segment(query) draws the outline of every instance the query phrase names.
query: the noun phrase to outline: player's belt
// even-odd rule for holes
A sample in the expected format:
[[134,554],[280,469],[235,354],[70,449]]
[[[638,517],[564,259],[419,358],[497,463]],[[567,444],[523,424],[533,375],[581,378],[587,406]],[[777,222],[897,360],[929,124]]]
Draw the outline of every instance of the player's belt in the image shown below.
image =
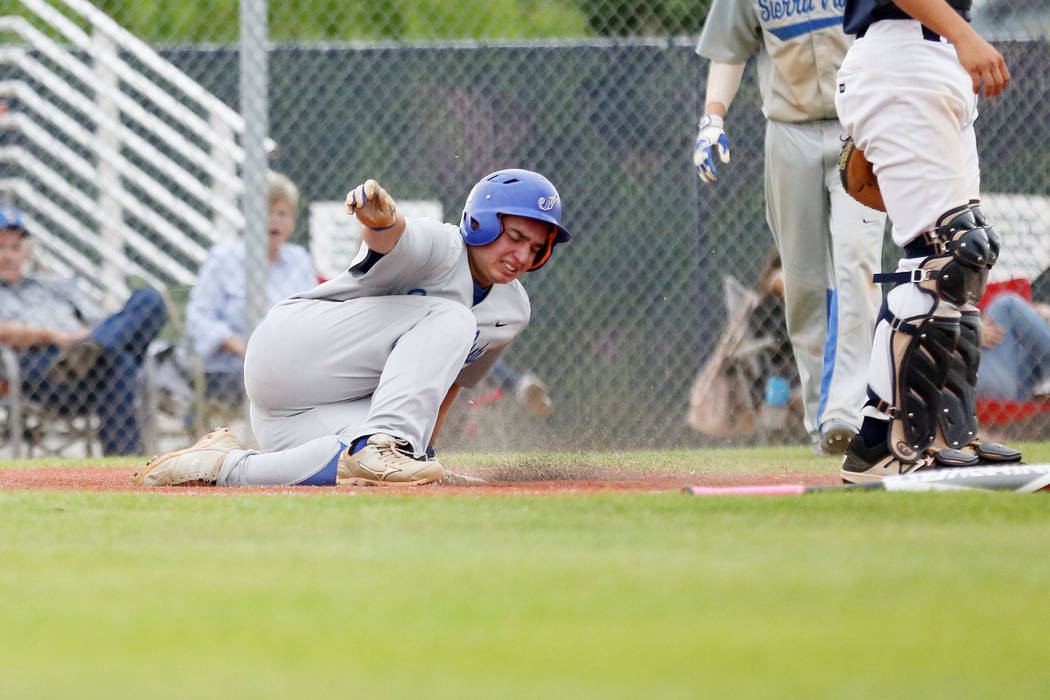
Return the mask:
[[[925,25],[921,25],[923,39],[934,42],[940,42],[942,36],[930,29]],[[861,38],[865,36],[868,27],[866,26],[859,30],[856,35],[857,38]]]

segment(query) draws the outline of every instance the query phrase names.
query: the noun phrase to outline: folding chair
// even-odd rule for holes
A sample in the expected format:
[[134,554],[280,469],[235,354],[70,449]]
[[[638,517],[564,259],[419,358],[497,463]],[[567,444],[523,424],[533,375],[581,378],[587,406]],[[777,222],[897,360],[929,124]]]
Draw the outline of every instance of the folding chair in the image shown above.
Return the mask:
[[93,413],[75,414],[65,414],[50,406],[31,400],[22,393],[21,371],[17,352],[5,345],[0,345],[0,360],[3,370],[3,380],[0,384],[0,420],[7,450],[11,458],[18,459],[37,456],[92,456],[101,454],[101,447],[97,439],[98,419]]

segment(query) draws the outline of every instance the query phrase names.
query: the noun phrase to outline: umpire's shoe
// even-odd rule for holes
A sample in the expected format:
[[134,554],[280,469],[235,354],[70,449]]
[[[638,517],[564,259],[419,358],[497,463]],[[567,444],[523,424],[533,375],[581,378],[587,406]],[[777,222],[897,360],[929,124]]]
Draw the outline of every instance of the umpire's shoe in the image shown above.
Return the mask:
[[886,477],[932,469],[975,466],[978,462],[976,457],[951,448],[928,452],[919,460],[905,463],[892,454],[887,444],[882,442],[870,447],[866,445],[862,437],[858,435],[851,439],[847,448],[840,474],[843,481],[847,483],[865,483],[879,481]]
[[166,454],[153,460],[144,469],[133,476],[133,483],[146,486],[168,486],[186,484],[214,485],[225,457],[232,451],[243,449],[233,432],[226,428],[219,428],[205,436],[189,448]]
[[341,455],[338,465],[337,485],[367,485],[390,486],[423,485],[443,478],[444,469],[436,459],[416,460],[408,450],[409,442],[383,433],[378,433],[369,437],[365,446],[358,453],[350,454],[350,447]]

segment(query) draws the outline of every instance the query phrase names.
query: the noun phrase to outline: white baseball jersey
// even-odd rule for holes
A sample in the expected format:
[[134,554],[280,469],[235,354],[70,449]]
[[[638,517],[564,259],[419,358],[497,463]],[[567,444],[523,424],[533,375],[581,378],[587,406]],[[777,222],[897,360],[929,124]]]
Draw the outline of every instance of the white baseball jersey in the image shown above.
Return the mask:
[[836,71],[853,39],[842,30],[843,2],[839,0],[714,0],[697,45],[697,53],[709,59],[724,63],[744,63],[754,53],[758,52],[758,74],[764,114],[768,119],[793,123],[835,118]]

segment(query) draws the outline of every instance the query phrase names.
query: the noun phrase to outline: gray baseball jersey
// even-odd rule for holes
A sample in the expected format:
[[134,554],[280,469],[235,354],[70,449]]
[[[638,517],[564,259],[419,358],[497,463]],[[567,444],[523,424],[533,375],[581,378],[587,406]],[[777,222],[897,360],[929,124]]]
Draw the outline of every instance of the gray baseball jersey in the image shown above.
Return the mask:
[[477,383],[528,322],[531,306],[520,282],[493,285],[478,303],[468,260],[468,250],[455,226],[425,219],[410,219],[395,247],[384,256],[365,249],[346,273],[276,305],[251,336],[245,358],[245,386],[250,402],[252,429],[265,453],[249,450],[233,451],[224,462],[218,481],[219,485],[332,483],[339,455],[356,438],[381,432],[408,440],[419,457],[432,439],[439,406],[453,382],[469,387]]
[[481,380],[503,351],[524,328],[530,318],[530,305],[527,294],[519,281],[493,285],[482,301],[474,303],[475,290],[468,263],[466,246],[455,226],[428,219],[407,219],[404,233],[391,253],[379,256],[364,247],[347,272],[306,292],[298,294],[293,298],[343,301],[356,298],[411,294],[439,297],[460,303],[472,310],[478,325],[477,333],[463,370],[455,382],[469,388]]
[[836,73],[853,38],[842,30],[843,0],[714,0],[697,45],[697,53],[708,59],[724,63],[742,63],[758,51],[758,74],[764,114],[768,119],[793,123],[836,118],[835,105]]

